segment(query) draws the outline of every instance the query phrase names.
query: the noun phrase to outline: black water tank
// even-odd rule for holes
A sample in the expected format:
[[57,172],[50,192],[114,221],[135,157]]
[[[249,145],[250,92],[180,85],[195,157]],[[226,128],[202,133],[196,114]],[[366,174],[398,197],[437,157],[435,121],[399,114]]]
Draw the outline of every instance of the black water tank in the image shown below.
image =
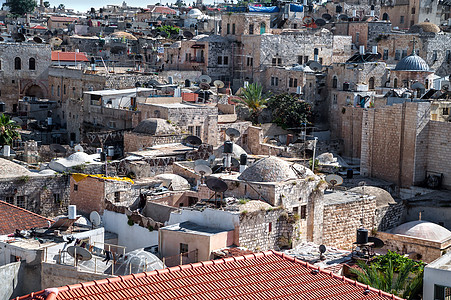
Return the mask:
[[336,7],[336,13],[341,13],[343,8],[341,8],[343,7],[339,5],[337,6]]
[[240,155],[240,165],[247,165],[247,154],[244,154],[244,153]]
[[101,152],[100,155],[100,161],[102,162],[106,161],[106,158],[107,156],[106,152]]
[[233,143],[230,141],[226,141],[224,144],[224,151],[222,152],[226,153],[230,153],[229,154],[233,153]]
[[347,169],[347,179],[352,179],[353,177],[353,169]]
[[191,85],[191,83],[189,79],[186,79],[185,82],[185,87],[190,87]]
[[368,230],[363,228],[359,228],[358,230],[357,228],[357,244],[367,244],[368,242]]

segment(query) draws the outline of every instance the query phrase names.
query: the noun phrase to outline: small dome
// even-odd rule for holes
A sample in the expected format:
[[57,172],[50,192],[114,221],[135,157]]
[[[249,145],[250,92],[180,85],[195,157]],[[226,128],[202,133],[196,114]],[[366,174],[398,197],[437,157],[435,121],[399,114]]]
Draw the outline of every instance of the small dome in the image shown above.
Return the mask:
[[420,33],[424,32],[437,33],[441,31],[439,27],[435,24],[428,22],[421,22],[423,23],[416,24],[412,26],[408,32],[411,33]]
[[[233,150],[232,157],[234,157],[236,159],[240,159],[241,154],[247,154],[245,150],[241,147],[238,145],[234,143],[233,146]],[[215,150],[214,151],[214,155],[219,158],[224,156],[224,145],[222,145]]]
[[190,189],[191,187],[187,180],[184,178],[176,174],[172,174],[168,173],[169,174],[161,174],[156,176],[155,178],[163,181],[163,185],[173,191],[177,191]]
[[27,176],[32,175],[34,174],[24,167],[18,164],[6,159],[0,158],[0,178],[14,177],[23,176]]
[[199,9],[193,8],[195,9],[191,9],[187,14],[189,17],[194,18],[200,16],[204,15],[203,14]]
[[238,179],[247,181],[260,182],[277,182],[295,179],[304,178],[315,174],[303,166],[296,164],[292,164],[281,159],[273,156],[263,159],[261,159],[242,172]]
[[111,34],[110,36],[114,38],[124,38],[128,40],[137,40],[137,38],[131,34],[126,32],[120,31],[119,31]]
[[166,120],[158,118],[150,118],[140,122],[134,129],[133,132],[151,135],[170,135],[177,134],[179,133],[176,127],[172,125]]
[[427,72],[431,71],[427,63],[419,56],[415,54],[406,57],[402,59],[402,60],[398,62],[394,70],[397,71],[423,71]]
[[413,221],[402,224],[395,228],[391,230],[391,233],[405,235],[423,239],[439,242],[445,241],[451,238],[451,231],[437,224],[431,222],[419,220],[417,221]]
[[362,194],[364,193],[365,195],[374,196],[376,201],[376,206],[379,207],[387,206],[387,205],[396,203],[392,196],[391,197],[390,193],[383,189],[378,187],[370,186],[367,186],[363,187],[356,187],[349,190],[347,191]]

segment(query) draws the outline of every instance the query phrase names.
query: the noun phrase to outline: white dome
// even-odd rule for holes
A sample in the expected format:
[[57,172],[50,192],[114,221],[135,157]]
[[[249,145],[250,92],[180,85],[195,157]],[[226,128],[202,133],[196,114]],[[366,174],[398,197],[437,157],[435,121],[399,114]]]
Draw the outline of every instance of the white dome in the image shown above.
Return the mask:
[[161,174],[156,176],[155,178],[163,181],[163,185],[173,191],[177,191],[190,189],[190,185],[188,181],[184,178],[176,174],[172,174],[169,173],[165,174]]
[[447,229],[437,224],[431,222],[419,220],[417,221],[413,221],[402,224],[392,230],[391,233],[405,235],[423,239],[439,242],[445,241],[451,239],[451,232]]
[[195,9],[192,9],[187,13],[188,17],[193,18],[195,18],[203,15],[203,14],[199,9],[193,8]]

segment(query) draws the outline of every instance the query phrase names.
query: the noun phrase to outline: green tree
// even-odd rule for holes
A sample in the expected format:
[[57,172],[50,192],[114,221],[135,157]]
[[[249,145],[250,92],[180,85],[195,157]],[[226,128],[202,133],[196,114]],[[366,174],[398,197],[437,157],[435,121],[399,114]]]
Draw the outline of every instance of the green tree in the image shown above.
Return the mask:
[[17,123],[10,119],[10,117],[6,115],[2,114],[1,116],[0,114],[0,145],[11,145],[13,140],[16,139],[20,138],[20,134],[19,134],[18,130],[20,127]]
[[50,6],[50,2],[49,1],[45,1],[44,3],[43,1],[43,4],[45,8],[49,8]]
[[3,4],[8,7],[9,7],[11,14],[15,15],[16,16],[22,16],[28,13],[29,13],[33,12],[37,5],[37,2],[34,0],[9,0]]
[[181,28],[169,25],[162,25],[164,26],[157,27],[156,30],[158,30],[160,32],[166,32],[169,38],[170,37],[173,35],[177,35],[179,33],[180,29]]
[[352,272],[357,275],[357,280],[362,283],[372,286],[372,287],[398,296],[407,299],[413,299],[422,288],[423,272],[423,265],[419,266],[417,262],[409,259],[396,267],[397,263],[393,257],[386,258],[383,268],[382,266],[376,262],[368,265],[361,261],[358,261],[358,265],[361,269],[351,269]]
[[267,98],[263,93],[263,88],[260,84],[256,83],[252,83],[242,90],[242,94],[238,100],[235,102],[240,103],[248,108],[251,113],[250,118],[253,124],[258,124],[258,118],[262,110],[266,108]]
[[309,123],[311,116],[311,106],[310,104],[295,97],[291,95],[285,93],[285,94],[276,95],[272,97],[268,100],[268,108],[272,110],[273,122],[282,127],[283,128],[294,128],[301,127],[301,123]]

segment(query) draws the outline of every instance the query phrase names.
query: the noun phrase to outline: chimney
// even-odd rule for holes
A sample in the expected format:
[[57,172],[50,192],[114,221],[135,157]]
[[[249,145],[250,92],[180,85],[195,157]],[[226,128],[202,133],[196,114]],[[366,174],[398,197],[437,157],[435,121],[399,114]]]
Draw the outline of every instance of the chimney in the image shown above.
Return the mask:
[[365,53],[365,46],[361,45],[363,46],[360,46],[360,50],[359,51],[360,55],[364,55]]

